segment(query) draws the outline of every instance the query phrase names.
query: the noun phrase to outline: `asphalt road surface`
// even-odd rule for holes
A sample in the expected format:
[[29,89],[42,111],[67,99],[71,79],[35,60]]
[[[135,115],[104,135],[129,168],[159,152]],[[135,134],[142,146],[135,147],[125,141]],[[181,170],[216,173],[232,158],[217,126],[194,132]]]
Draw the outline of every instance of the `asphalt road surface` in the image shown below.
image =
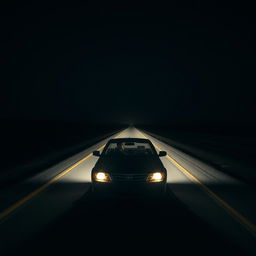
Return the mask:
[[166,144],[161,142],[134,128],[129,128],[112,137],[145,137],[151,139],[158,150],[166,150],[169,156],[161,158],[168,172],[168,193],[165,197],[156,199],[149,198],[114,198],[104,199],[100,197],[95,197],[90,191],[90,172],[98,158],[91,155],[91,151],[102,148],[107,139],[25,181],[1,191],[0,198],[0,255],[14,255],[26,253],[26,255],[77,255],[90,253],[101,254],[109,253],[118,255],[126,253],[138,254],[147,253],[166,253],[176,255],[192,254],[197,255],[256,255],[256,237],[255,233],[256,213],[256,193],[255,188],[241,182]]

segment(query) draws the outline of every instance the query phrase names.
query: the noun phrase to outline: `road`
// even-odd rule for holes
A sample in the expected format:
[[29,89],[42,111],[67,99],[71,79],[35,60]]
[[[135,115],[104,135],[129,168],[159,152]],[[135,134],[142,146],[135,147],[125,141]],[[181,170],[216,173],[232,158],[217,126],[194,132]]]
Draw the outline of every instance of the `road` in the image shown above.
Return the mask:
[[168,195],[158,201],[129,198],[107,200],[96,199],[90,191],[90,171],[98,159],[90,154],[94,150],[101,149],[108,139],[105,140],[21,183],[1,191],[0,198],[0,255],[10,255],[20,253],[41,255],[50,254],[79,254],[91,251],[100,254],[108,252],[113,254],[128,253],[171,253],[182,255],[189,253],[197,255],[222,255],[226,254],[239,255],[256,255],[256,206],[255,202],[256,194],[255,188],[249,186],[162,142],[135,128],[128,128],[112,137],[145,137],[150,139],[158,150],[167,150],[168,156],[161,159],[168,172]]

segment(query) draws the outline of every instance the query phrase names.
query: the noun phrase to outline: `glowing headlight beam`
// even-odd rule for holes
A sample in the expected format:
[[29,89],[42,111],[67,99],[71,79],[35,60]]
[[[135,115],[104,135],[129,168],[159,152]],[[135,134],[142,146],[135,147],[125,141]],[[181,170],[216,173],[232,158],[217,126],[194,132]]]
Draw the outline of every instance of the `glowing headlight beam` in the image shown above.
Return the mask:
[[156,172],[149,174],[149,175],[147,179],[148,182],[160,182],[164,180],[164,174],[160,172]]
[[100,180],[105,180],[107,176],[106,175],[105,173],[101,172],[100,172],[96,174],[96,178]]
[[97,172],[94,176],[95,181],[100,182],[110,182],[111,180],[110,175],[108,173],[101,171],[99,172]]
[[155,180],[161,180],[162,178],[162,174],[158,172],[154,173],[153,172],[152,179]]

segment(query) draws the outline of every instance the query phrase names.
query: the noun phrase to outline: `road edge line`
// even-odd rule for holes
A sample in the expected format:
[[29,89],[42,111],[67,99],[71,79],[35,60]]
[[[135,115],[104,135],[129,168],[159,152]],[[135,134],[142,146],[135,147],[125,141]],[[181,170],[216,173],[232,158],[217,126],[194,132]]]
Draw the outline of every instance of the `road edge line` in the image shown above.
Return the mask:
[[[184,167],[176,161],[173,157],[168,154],[167,153],[167,158],[184,174],[193,182],[199,185],[201,189],[205,192],[227,212],[228,212],[230,216],[231,216],[243,226],[256,238],[256,225],[250,221],[241,214],[227,203],[227,202],[222,199],[204,184]],[[161,148],[155,145],[156,148],[161,152]],[[141,131],[140,132],[144,137],[148,139]]]

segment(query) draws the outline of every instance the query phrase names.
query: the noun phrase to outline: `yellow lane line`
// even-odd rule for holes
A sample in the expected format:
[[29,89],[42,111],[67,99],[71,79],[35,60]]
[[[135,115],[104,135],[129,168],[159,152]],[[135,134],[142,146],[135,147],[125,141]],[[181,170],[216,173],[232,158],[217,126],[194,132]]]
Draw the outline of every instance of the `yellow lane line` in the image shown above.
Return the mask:
[[[216,194],[210,189],[205,185],[196,177],[179,163],[172,157],[168,154],[166,157],[183,173],[191,180],[200,186],[203,191],[204,191],[213,199],[220,205],[233,217],[243,225],[244,227],[255,235],[256,229],[256,225],[247,219]],[[154,144],[155,148],[156,147],[160,152],[161,150],[158,146]],[[148,138],[142,134],[144,137],[148,139]]]
[[[23,205],[30,200],[36,196],[47,188],[52,184],[59,180],[61,178],[65,175],[88,159],[94,154],[91,153],[85,157],[74,164],[70,167],[66,169],[62,172],[40,187],[29,194],[12,205],[0,213],[0,220],[1,220]],[[98,150],[100,151],[105,145],[104,143],[104,145],[97,149]]]

